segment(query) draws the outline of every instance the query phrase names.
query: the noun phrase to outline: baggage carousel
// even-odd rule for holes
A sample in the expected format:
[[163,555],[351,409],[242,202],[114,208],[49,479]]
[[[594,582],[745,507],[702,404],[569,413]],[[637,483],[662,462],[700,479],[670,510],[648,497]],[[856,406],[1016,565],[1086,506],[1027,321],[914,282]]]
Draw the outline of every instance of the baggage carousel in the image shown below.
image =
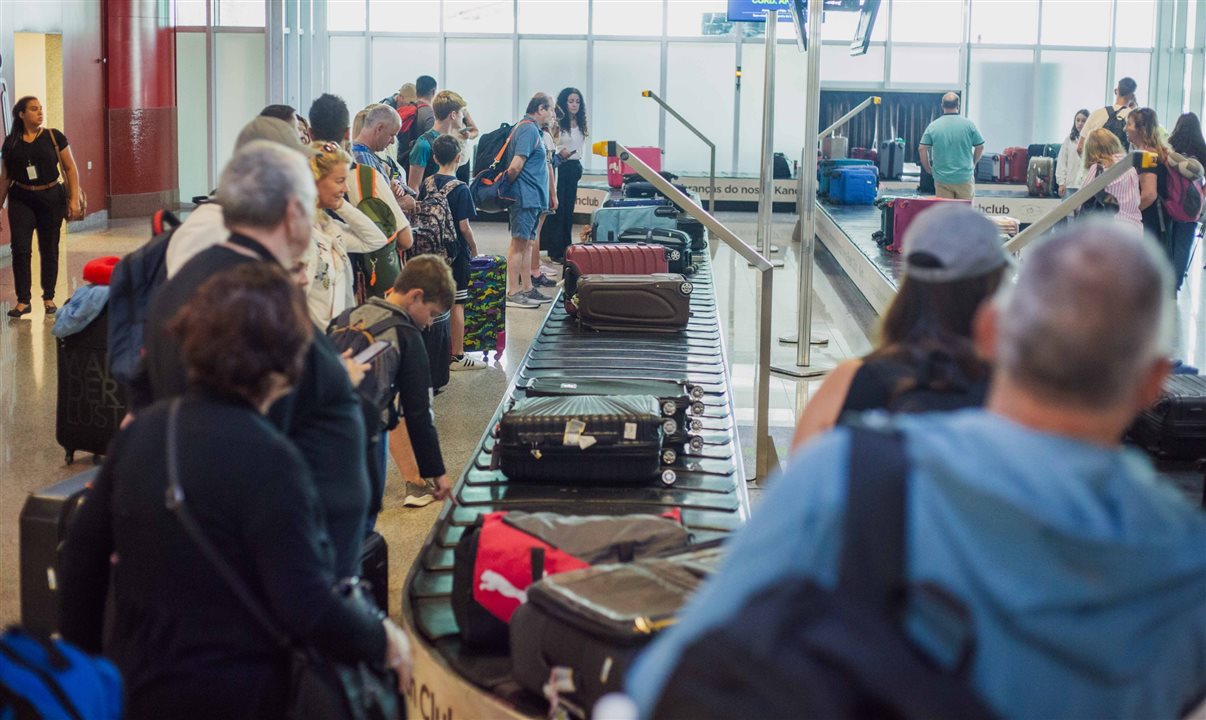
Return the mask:
[[[551,511],[569,514],[661,513],[674,508],[681,509],[684,523],[699,543],[722,537],[739,528],[749,518],[749,501],[734,416],[726,353],[718,318],[710,259],[704,252],[692,280],[691,319],[685,331],[676,333],[621,333],[584,330],[565,311],[559,294],[478,445],[476,456],[453,487],[454,500],[443,508],[404,584],[402,616],[415,641],[415,682],[409,695],[410,717],[428,720],[485,717],[542,717],[547,715],[547,702],[519,687],[511,677],[509,655],[478,651],[462,645],[451,602],[454,551],[463,533],[480,514],[500,510]],[[691,383],[703,388],[702,449],[680,457],[672,466],[677,480],[668,487],[654,481],[629,486],[591,485],[569,478],[562,484],[512,484],[492,463],[493,430],[504,410],[530,380],[546,378],[667,379]]]

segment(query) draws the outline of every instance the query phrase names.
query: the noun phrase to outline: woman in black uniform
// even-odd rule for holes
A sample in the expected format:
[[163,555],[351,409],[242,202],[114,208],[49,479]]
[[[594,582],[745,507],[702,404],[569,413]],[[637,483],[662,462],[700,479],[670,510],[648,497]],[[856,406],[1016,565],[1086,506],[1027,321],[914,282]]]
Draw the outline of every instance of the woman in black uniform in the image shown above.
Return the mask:
[[67,138],[60,131],[43,127],[44,109],[36,97],[28,96],[20,99],[14,107],[12,127],[2,146],[3,161],[0,165],[0,206],[8,199],[11,225],[13,269],[18,304],[7,313],[9,317],[19,317],[31,313],[31,265],[33,232],[37,230],[41,272],[42,297],[46,314],[53,314],[57,309],[54,300],[58,268],[60,230],[64,218],[77,219],[82,212],[78,173]]

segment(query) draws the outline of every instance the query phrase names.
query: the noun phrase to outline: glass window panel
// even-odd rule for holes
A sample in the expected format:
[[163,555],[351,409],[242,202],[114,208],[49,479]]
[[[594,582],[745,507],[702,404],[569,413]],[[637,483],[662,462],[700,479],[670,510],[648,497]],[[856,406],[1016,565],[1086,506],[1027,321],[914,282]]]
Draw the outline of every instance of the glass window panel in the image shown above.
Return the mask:
[[[613,140],[634,146],[657,146],[659,138],[659,108],[655,103],[640,96],[641,90],[658,87],[660,75],[660,44],[655,42],[597,41],[594,45],[594,59],[593,98],[587,98],[591,132],[595,141]],[[597,161],[588,156],[588,160],[602,166],[601,159]]]
[[[776,79],[774,151],[785,153],[789,163],[799,158],[805,142],[803,117],[805,112],[805,89],[807,85],[807,69],[806,54],[802,54],[795,45],[779,44],[776,49]],[[882,48],[880,48],[879,61],[882,67]]]
[[371,89],[370,100],[376,101],[391,95],[403,84],[409,82],[413,83],[418,76],[425,75],[438,78],[439,41],[435,38],[403,38],[378,36],[371,39]]
[[176,18],[176,26],[206,26],[206,7],[208,0],[175,0]]
[[[763,95],[765,72],[765,46],[761,43],[751,42],[747,40],[741,49],[741,68],[742,74],[739,92],[738,135],[738,158],[735,170],[736,174],[758,174],[760,167],[761,137],[761,122],[763,115]],[[807,54],[800,54],[800,61],[806,63]],[[827,76],[828,68],[823,71],[823,76]],[[821,66],[825,64],[823,54]]]
[[[963,41],[963,2],[959,0],[894,0],[891,8],[892,42],[947,42],[958,43]],[[886,24],[886,7],[881,5],[876,25]],[[873,37],[878,33],[878,26]]]
[[1076,111],[1083,108],[1093,110],[1104,105],[1109,84],[1107,77],[1107,53],[1084,51],[1042,51],[1035,107],[1041,109],[1036,117],[1034,142],[1052,143],[1061,142],[1070,130]]
[[872,46],[865,55],[850,57],[848,45],[822,45],[822,84],[837,83],[882,83],[884,79],[884,58],[885,50],[883,46]]
[[215,111],[217,169],[223,168],[232,153],[235,140],[239,132],[249,119],[256,116],[266,103],[265,37],[261,34],[235,33],[219,33],[214,36],[216,60],[215,81],[217,104]]
[[333,32],[342,31],[364,31],[366,27],[366,0],[328,0],[326,7],[328,30]]
[[266,22],[266,3],[261,0],[219,0],[218,9],[218,24],[225,26],[264,27]]
[[1042,34],[1041,38],[1043,45],[1090,46],[1108,46],[1110,42],[1110,26],[1112,19],[1113,5],[1112,0],[1044,0],[1042,7]]
[[731,35],[733,25],[727,21],[727,0],[672,0],[668,3],[667,14],[667,34],[674,37],[692,37],[720,35]]
[[189,33],[184,32],[176,34],[176,53],[178,164],[178,174],[181,199],[187,201],[195,196],[208,194],[211,189],[208,174],[208,161],[209,145],[206,40],[205,34],[200,32]]
[[474,33],[511,34],[514,29],[514,10],[512,0],[444,0],[444,33]]
[[329,92],[339,96],[344,100],[352,116],[367,104],[369,99],[366,94],[365,37],[329,37],[330,55],[328,82]]
[[989,44],[1033,44],[1037,42],[1037,37],[1039,10],[1039,0],[973,0],[971,7],[971,42]]
[[593,34],[599,35],[646,36],[660,36],[662,32],[662,0],[593,0]]
[[[728,43],[670,43],[667,52],[667,76],[666,101],[716,145],[718,173],[730,169],[732,153],[735,47]],[[706,171],[709,166],[708,146],[671,115],[666,120],[666,168],[680,174]],[[641,103],[655,104],[653,100],[641,99]]]
[[[528,100],[537,92],[544,92],[554,97],[565,87],[578,88],[584,95],[587,84],[586,44],[578,40],[533,40],[525,39],[520,41],[520,58],[517,94],[521,111],[525,108]],[[589,98],[585,97],[588,113],[593,109]]]
[[[803,132],[804,95],[807,55],[799,53],[795,45],[779,44],[776,48],[775,91],[775,114],[774,151],[786,153],[790,162],[799,158],[804,143]],[[740,105],[739,151],[737,173],[742,174],[756,174],[760,171],[761,133],[763,110],[763,89],[765,74],[765,45],[747,43],[743,48]],[[830,63],[829,47],[822,51],[823,76],[829,81],[833,67]],[[870,62],[878,62],[882,72],[883,48],[872,47],[869,53]],[[848,53],[847,45],[833,48]],[[846,58],[850,60],[861,61],[865,58]]]
[[1156,4],[1155,0],[1118,0],[1115,27],[1115,45],[1120,47],[1151,48],[1153,44]]
[[[1184,73],[1183,93],[1181,105],[1181,112],[1187,112],[1193,110],[1190,106],[1191,83],[1192,75],[1191,69],[1193,57],[1193,53],[1186,53],[1184,59]],[[1175,119],[1164,123],[1170,132],[1175,123]]]
[[[460,39],[448,38],[447,45],[446,87],[462,96],[472,117],[480,129],[493,129],[503,122],[514,122],[517,118],[513,107],[515,82],[513,74],[512,39]],[[484,67],[490,67],[490,72],[482,72]]]
[[894,45],[892,49],[892,57],[890,71],[890,82],[895,85],[940,85],[953,87],[958,84],[960,72],[960,47],[914,47]]
[[518,32],[522,34],[543,34],[584,35],[588,33],[589,4],[587,0],[560,0],[553,2],[546,0],[518,0]]
[[440,0],[369,0],[370,28],[375,32],[438,32],[440,28]]
[[1197,19],[1196,14],[1197,6],[1196,2],[1188,2],[1186,38],[1185,46],[1191,48],[1196,47],[1197,43],[1196,32],[1196,25]]
[[[1034,111],[1034,53],[1029,50],[973,49],[971,55],[969,86],[971,93],[967,98],[967,116],[975,122],[990,149],[1029,145],[1031,140]],[[998,88],[1011,88],[1011,92],[1000,92]]]
[[1115,78],[1111,80],[1107,94],[1107,101],[1113,98],[1113,83],[1118,79],[1129,76],[1137,82],[1136,99],[1140,106],[1145,106],[1149,91],[1149,81],[1151,57],[1151,53],[1123,52],[1117,52],[1115,60]]

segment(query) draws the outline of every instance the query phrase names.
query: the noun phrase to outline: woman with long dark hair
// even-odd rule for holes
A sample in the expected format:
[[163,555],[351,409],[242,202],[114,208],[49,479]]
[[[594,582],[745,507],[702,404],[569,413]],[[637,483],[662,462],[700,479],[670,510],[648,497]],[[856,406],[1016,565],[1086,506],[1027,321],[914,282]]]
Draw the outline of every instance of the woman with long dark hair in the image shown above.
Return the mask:
[[556,112],[559,131],[554,159],[558,164],[556,213],[547,219],[542,232],[541,241],[551,260],[563,262],[566,248],[572,243],[573,215],[576,202],[577,187],[583,172],[581,161],[584,153],[585,139],[589,134],[584,97],[578,88],[566,87],[559,93],[556,102]]
[[1129,114],[1126,123],[1126,132],[1131,151],[1143,151],[1156,154],[1160,162],[1153,168],[1139,168],[1140,194],[1139,207],[1141,211],[1144,229],[1156,238],[1171,260],[1169,237],[1172,229],[1159,200],[1165,188],[1165,164],[1168,160],[1168,147],[1163,138],[1156,112],[1150,108],[1141,108]]
[[15,318],[31,313],[32,259],[32,239],[36,229],[41,267],[41,288],[45,312],[49,315],[57,310],[54,301],[58,269],[60,231],[63,219],[79,219],[82,203],[77,168],[66,136],[57,129],[43,127],[44,109],[36,96],[21,97],[13,108],[11,129],[2,146],[3,162],[0,166],[0,207],[8,198],[12,237],[12,260],[17,303],[7,314]]
[[974,320],[981,305],[994,295],[1003,280],[1010,260],[1001,246],[998,229],[983,214],[965,206],[941,206],[926,211],[909,229],[905,239],[904,274],[898,293],[883,318],[877,345],[869,355],[845,361],[829,374],[803,410],[793,438],[793,450],[837,424],[845,413],[875,410],[914,412],[949,410],[982,405],[987,393],[991,367],[977,355],[972,339]]
[[[1203,163],[1206,163],[1206,143],[1199,118],[1195,113],[1190,112],[1180,115],[1168,142],[1171,147],[1170,162],[1185,178],[1200,179],[1203,175]],[[1192,256],[1199,223],[1174,221],[1172,225],[1170,241],[1176,288],[1177,292],[1181,289]]]
[[1081,109],[1076,112],[1070,133],[1064,140],[1056,163],[1055,180],[1059,196],[1065,197],[1068,190],[1074,188],[1081,169],[1081,163],[1078,148],[1080,140],[1081,132],[1089,116],[1089,110]]

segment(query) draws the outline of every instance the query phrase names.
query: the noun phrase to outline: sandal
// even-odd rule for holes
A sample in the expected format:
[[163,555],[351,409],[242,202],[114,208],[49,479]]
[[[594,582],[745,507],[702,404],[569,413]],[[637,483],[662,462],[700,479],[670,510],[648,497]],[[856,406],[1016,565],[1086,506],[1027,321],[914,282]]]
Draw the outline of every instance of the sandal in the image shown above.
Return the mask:
[[46,315],[54,315],[57,311],[57,307],[53,301],[44,301],[44,308]]
[[[8,311],[7,316],[11,318],[18,318],[24,315],[30,314],[33,308],[28,304],[17,303],[18,305]],[[19,307],[24,304],[24,307]]]

